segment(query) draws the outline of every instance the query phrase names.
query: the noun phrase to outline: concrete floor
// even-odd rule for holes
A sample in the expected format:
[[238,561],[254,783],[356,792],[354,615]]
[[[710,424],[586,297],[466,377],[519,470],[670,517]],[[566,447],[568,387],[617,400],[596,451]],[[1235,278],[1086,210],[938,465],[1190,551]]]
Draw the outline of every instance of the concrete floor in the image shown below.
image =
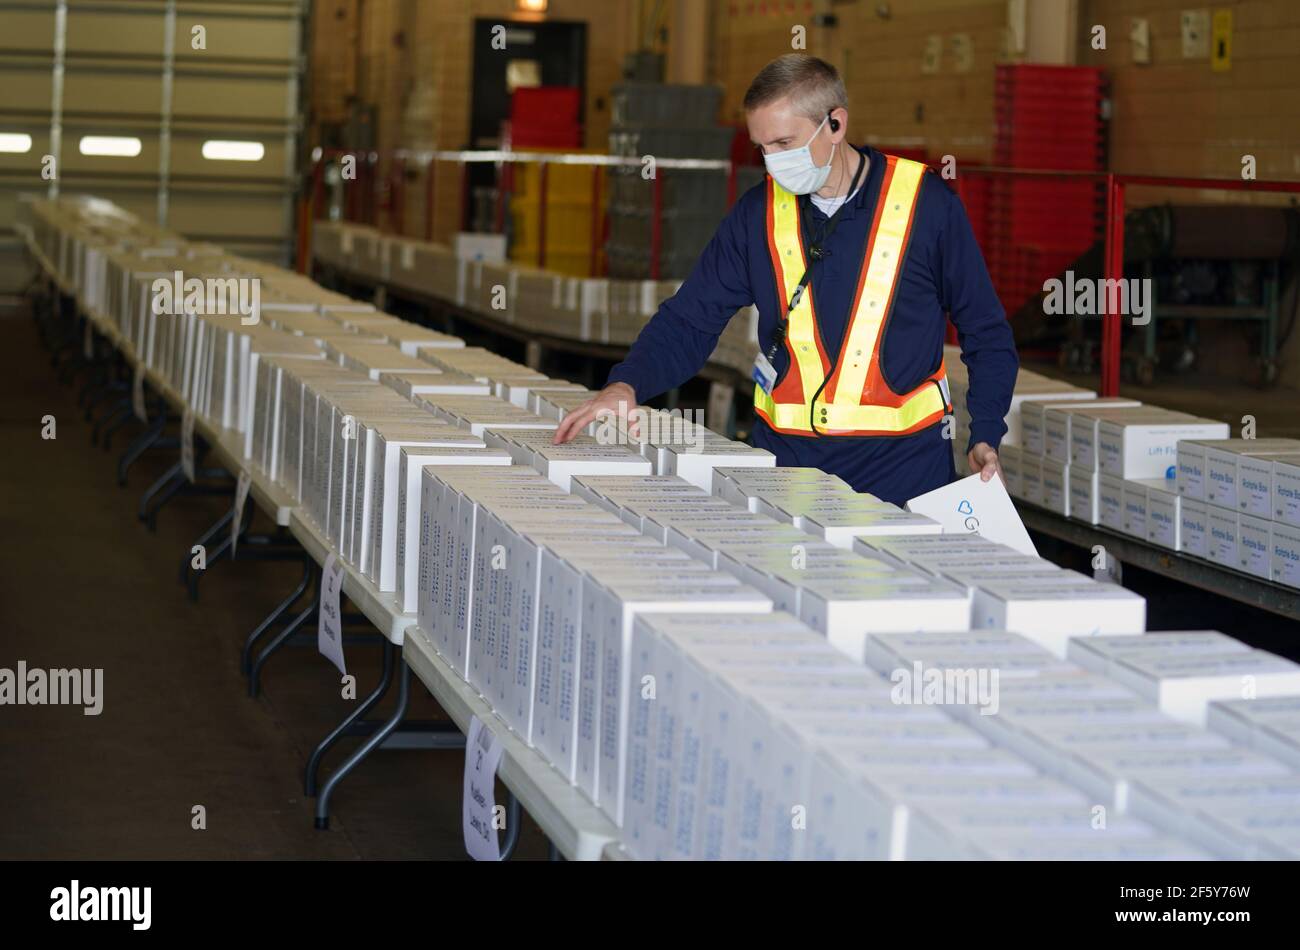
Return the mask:
[[[293,564],[220,561],[202,579],[199,603],[191,603],[176,578],[181,557],[229,503],[219,497],[181,496],[164,509],[154,535],[135,517],[140,493],[172,462],[175,452],[148,455],[131,472],[127,488],[116,485],[116,457],[136,429],[134,423],[116,436],[111,454],[92,447],[72,390],[59,385],[29,316],[0,314],[0,434],[6,447],[0,479],[0,668],[103,668],[104,708],[97,718],[70,706],[0,705],[0,859],[464,859],[460,808],[463,752],[422,750],[377,752],[340,785],[333,796],[331,831],[313,830],[313,799],[304,797],[300,775],[310,749],[353,705],[340,697],[337,672],[311,647],[286,649],[269,662],[261,698],[250,699],[237,665],[244,636],[295,586],[300,568]],[[348,666],[363,696],[379,678],[379,647],[358,645],[348,649]],[[517,858],[545,858],[546,841],[530,819],[524,826]],[[443,714],[416,679],[410,717],[426,720]],[[344,739],[327,758],[324,777],[358,740]],[[56,418],[57,439],[41,440],[42,416]],[[206,809],[207,830],[191,829],[192,808]]]

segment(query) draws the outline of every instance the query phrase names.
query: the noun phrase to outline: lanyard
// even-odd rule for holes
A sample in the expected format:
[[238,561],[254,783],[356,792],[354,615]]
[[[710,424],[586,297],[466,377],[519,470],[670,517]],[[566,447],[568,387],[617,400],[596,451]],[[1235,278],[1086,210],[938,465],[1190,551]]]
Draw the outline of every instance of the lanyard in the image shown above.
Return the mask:
[[[829,256],[829,251],[823,247],[828,242],[840,220],[840,216],[858,188],[860,178],[867,165],[866,157],[859,153],[860,161],[850,184],[845,202],[832,214],[823,230],[810,245],[808,255],[813,263],[807,265],[790,299],[784,319],[778,321],[773,341],[766,356],[769,362],[775,359],[778,349],[786,338],[789,315],[799,304],[811,280],[813,264]],[[808,206],[812,203],[809,197],[806,201],[801,201],[801,224],[806,223],[808,234],[812,235],[811,223],[808,219]]]

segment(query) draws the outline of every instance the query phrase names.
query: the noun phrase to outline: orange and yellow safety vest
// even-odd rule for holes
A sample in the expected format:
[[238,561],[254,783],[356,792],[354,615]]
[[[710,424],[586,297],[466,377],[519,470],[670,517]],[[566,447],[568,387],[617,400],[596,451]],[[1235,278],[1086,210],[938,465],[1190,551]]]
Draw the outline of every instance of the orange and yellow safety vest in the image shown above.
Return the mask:
[[[832,369],[820,338],[811,294],[806,287],[789,316],[784,343],[790,359],[788,372],[770,394],[755,385],[755,410],[774,430],[791,435],[897,436],[917,432],[941,421],[951,406],[944,364],[912,391],[899,395],[890,388],[880,371],[883,329],[893,303],[926,165],[888,155],[880,195],[870,230],[843,347]],[[794,299],[800,281],[809,265],[803,244],[797,198],[768,177],[766,232],[779,297],[783,303]]]

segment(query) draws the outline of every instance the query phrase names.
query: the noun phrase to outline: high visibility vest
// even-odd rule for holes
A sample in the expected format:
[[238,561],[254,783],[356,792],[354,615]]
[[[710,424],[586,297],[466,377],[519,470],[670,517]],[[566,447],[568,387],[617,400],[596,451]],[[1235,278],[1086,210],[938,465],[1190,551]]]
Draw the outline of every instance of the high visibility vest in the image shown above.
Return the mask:
[[[793,435],[899,436],[919,431],[941,421],[951,406],[944,364],[913,390],[899,395],[888,386],[880,369],[884,325],[894,301],[898,278],[905,256],[925,168],[924,164],[887,155],[879,199],[869,233],[847,330],[837,363],[832,369],[819,334],[812,296],[807,287],[789,316],[784,344],[789,357],[789,369],[770,395],[756,384],[754,397],[755,411],[776,431]],[[781,307],[784,312],[809,264],[804,251],[797,198],[769,177],[767,184],[766,233]]]

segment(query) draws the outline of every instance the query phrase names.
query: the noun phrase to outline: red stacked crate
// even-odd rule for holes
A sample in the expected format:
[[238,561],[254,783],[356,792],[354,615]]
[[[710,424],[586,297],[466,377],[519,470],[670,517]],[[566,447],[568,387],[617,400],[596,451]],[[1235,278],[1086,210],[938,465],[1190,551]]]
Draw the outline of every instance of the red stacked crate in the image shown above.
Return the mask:
[[518,88],[512,93],[511,110],[511,140],[514,148],[525,149],[530,147],[561,149],[582,147],[582,129],[579,119],[582,91],[576,87],[543,86]]
[[[1091,246],[1099,232],[1103,193],[1098,181],[1087,177],[998,175],[990,185],[986,251],[990,272],[1005,307],[1011,313],[1040,291],[1045,280],[1058,274]],[[1103,170],[1105,163],[1101,106],[1103,82],[1101,71],[1091,67],[1023,65],[998,66],[995,80],[996,128],[994,163],[1008,168],[1079,172]]]

